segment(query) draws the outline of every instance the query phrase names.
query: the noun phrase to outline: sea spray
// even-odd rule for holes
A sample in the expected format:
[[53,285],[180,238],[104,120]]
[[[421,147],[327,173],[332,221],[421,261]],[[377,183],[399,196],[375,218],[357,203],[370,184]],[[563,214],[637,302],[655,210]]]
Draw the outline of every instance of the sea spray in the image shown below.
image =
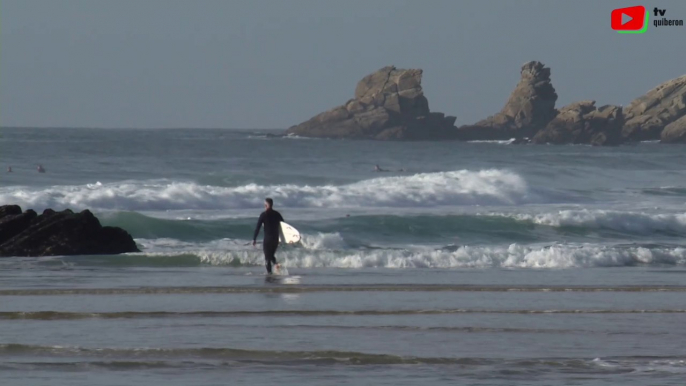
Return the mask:
[[186,210],[192,209],[205,210],[260,208],[264,197],[272,196],[279,207],[303,208],[390,207],[432,207],[446,205],[510,205],[532,202],[546,202],[550,199],[532,194],[525,180],[518,174],[506,170],[491,169],[478,171],[465,170],[448,172],[422,173],[409,176],[382,177],[365,180],[345,185],[327,185],[315,186],[290,184],[276,185],[249,184],[233,187],[202,185],[191,182],[161,180],[139,181],[128,181],[38,188],[18,187],[0,187],[0,201],[14,203],[39,210],[49,207],[59,208],[144,211]]
[[[492,268],[550,269],[605,267],[620,267],[642,265],[686,265],[686,248],[680,247],[640,246],[604,246],[593,244],[574,244],[528,245],[512,244],[503,246],[463,246],[440,248],[423,248],[329,249],[284,248],[277,252],[277,260],[289,267],[306,268],[345,268],[349,269],[368,268]],[[180,249],[180,244],[168,241],[164,244],[157,240],[138,240],[144,248],[145,253],[127,255],[127,261],[133,265],[157,264],[156,259],[170,261],[170,265],[179,264],[175,256],[184,256],[191,264],[227,266],[260,266],[264,263],[261,251],[251,248],[241,247],[239,242],[229,240],[211,245],[194,245],[187,243]],[[115,255],[112,259],[112,264],[121,264]],[[88,260],[81,260],[80,264],[88,264]]]
[[[521,214],[503,215],[522,221],[530,221],[537,224],[555,227],[577,227],[612,230],[634,234],[641,234],[661,232],[670,232],[686,236],[686,213],[673,213],[665,214],[603,210],[563,210],[555,212],[538,214]],[[495,217],[500,214],[490,214]]]

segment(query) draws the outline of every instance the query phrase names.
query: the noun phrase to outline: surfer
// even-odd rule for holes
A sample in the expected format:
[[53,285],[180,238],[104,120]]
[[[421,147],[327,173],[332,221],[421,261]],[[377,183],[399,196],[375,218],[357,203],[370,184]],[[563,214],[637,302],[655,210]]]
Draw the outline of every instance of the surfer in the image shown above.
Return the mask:
[[273,209],[273,200],[270,198],[265,198],[265,211],[260,214],[254,233],[253,242],[253,246],[255,246],[257,237],[263,224],[264,224],[264,229],[263,250],[265,257],[266,268],[269,275],[272,273],[272,263],[278,269],[278,265],[275,258],[275,253],[278,247],[279,241],[280,222],[285,221],[280,213]]
[[44,173],[46,172],[44,168],[43,169],[42,165],[39,164],[37,167],[38,174],[39,173]]
[[378,164],[374,166],[376,167],[375,168],[374,171],[377,172],[388,172],[389,170],[384,169],[380,168]]
[[8,166],[7,171],[7,173],[12,173],[13,171],[12,172],[12,167],[10,166]]

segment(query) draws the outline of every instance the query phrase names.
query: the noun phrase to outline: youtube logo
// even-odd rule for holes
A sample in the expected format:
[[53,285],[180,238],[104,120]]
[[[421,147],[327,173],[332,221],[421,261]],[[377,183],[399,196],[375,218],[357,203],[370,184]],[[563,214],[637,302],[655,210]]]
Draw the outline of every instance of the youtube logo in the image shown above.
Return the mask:
[[649,15],[644,6],[636,6],[632,7],[622,8],[613,10],[611,14],[611,28],[620,33],[641,33],[646,32],[649,23],[648,22]]

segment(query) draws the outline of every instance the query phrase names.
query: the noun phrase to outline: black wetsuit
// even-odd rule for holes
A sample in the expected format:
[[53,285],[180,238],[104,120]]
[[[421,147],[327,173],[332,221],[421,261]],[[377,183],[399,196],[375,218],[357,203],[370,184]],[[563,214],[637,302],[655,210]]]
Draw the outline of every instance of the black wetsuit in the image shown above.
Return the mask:
[[275,253],[278,247],[280,231],[280,222],[284,221],[284,220],[280,213],[272,209],[269,209],[261,213],[258,220],[253,239],[255,242],[262,226],[264,223],[264,232],[263,249],[265,257],[266,266],[268,274],[272,272],[272,263],[276,265]]

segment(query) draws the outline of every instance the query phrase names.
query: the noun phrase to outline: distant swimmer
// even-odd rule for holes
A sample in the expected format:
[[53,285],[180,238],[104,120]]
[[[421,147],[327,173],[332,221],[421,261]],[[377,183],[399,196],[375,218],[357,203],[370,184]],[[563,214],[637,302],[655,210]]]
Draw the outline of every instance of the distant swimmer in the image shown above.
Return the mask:
[[7,171],[7,173],[12,173],[13,171],[12,172],[12,167],[10,166],[8,166]]
[[39,173],[44,173],[47,171],[42,167],[43,166],[39,164],[37,167],[38,174]]
[[374,166],[376,167],[375,168],[374,171],[377,172],[388,172],[389,170],[384,169],[380,168],[378,164]]

